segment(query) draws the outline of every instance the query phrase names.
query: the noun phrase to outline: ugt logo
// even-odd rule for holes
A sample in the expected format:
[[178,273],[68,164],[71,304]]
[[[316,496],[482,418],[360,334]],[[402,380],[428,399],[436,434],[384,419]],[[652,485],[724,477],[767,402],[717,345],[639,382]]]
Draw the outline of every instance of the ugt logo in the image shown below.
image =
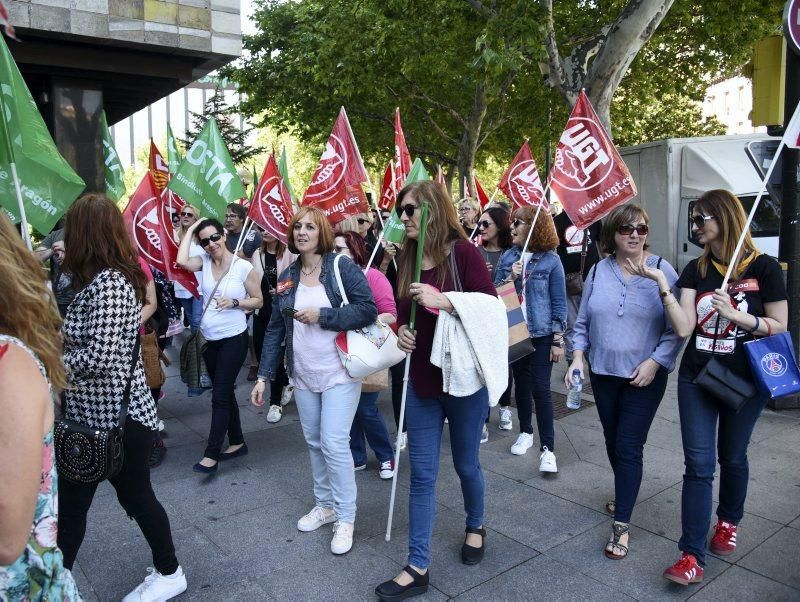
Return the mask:
[[538,172],[534,161],[530,160],[526,160],[515,164],[509,177],[509,181],[513,187],[513,189],[526,204],[537,205],[541,203],[544,197],[544,192]]
[[772,352],[766,354],[761,358],[760,363],[763,371],[773,377],[780,377],[785,373],[788,367],[788,363],[786,359],[782,354]]
[[601,183],[613,171],[614,163],[599,141],[604,140],[602,127],[591,119],[583,117],[572,117],[568,122],[567,126],[560,139],[555,158],[556,178],[561,186],[569,190],[578,191],[587,190]]
[[305,195],[305,200],[312,203],[330,197],[338,190],[338,186],[347,169],[347,157],[344,145],[338,137],[332,134],[327,143],[311,183]]

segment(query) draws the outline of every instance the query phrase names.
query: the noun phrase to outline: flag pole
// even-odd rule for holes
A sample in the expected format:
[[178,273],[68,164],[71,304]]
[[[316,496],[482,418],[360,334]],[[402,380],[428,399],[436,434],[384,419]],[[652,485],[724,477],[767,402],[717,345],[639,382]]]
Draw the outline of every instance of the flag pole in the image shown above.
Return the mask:
[[[472,241],[477,231],[479,225],[477,222],[476,225],[472,231],[472,232],[469,237],[469,240]],[[492,204],[493,201],[497,194],[498,190],[497,188],[496,188],[492,196],[486,206],[487,207]]]
[[[400,451],[400,441],[402,437],[408,388],[410,368],[411,353],[407,353],[405,361],[402,392],[394,459],[394,471],[392,482],[390,501],[385,538],[387,542],[391,541],[391,533],[399,469]],[[422,206],[415,272],[414,282],[419,282],[421,275],[422,260],[424,253],[425,231],[426,233],[429,203],[424,200]],[[408,328],[413,332],[415,328],[417,302],[412,299]]]
[[0,115],[0,122],[2,125],[2,132],[6,145],[6,151],[8,154],[19,212],[20,220],[20,228],[22,237],[29,251],[33,251],[24,204],[22,197],[19,179],[16,167],[13,150],[6,120],[6,113],[4,95],[0,92],[0,110],[2,110],[2,115]]
[[[230,266],[226,274],[229,276],[232,269],[235,263],[239,258],[238,254],[242,247],[245,240],[250,233],[255,222],[247,216],[243,225],[240,237],[233,253],[233,258]],[[230,278],[228,277],[224,285],[220,297],[221,299],[225,296]]]
[[770,179],[773,170],[778,161],[779,156],[785,145],[785,140],[782,138],[770,164],[755,200],[752,206],[745,223],[732,256],[729,261],[726,273],[720,289],[727,292],[727,286],[735,264],[743,245],[756,211]]
[[[529,243],[533,233],[536,222],[541,211],[542,206],[546,197],[547,192],[550,187],[549,180],[544,190],[544,194],[542,202],[537,205],[537,209],[534,215],[526,240],[525,244],[522,249],[521,260],[524,255],[528,250]],[[527,266],[527,263],[523,268],[523,280],[524,282],[525,275],[524,270]]]

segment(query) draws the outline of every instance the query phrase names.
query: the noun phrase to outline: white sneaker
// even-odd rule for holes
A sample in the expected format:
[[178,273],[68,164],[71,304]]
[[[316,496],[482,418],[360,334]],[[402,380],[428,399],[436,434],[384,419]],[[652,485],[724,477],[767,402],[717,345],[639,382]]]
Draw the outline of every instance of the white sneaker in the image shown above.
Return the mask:
[[[400,449],[401,451],[407,448],[407,433],[405,433],[405,432],[401,434],[400,439]],[[396,439],[395,441],[395,448],[396,446]]]
[[345,554],[351,550],[353,542],[353,538],[354,524],[341,521],[336,521],[333,528],[333,532],[334,534],[331,543],[331,552],[338,555]]
[[385,480],[390,479],[394,476],[394,460],[390,459],[380,464],[380,469],[379,474],[380,478]]
[[540,466],[539,468],[540,472],[557,473],[557,469],[556,458],[555,454],[552,452],[545,446],[540,456]]
[[512,430],[512,412],[510,408],[501,408],[499,412],[499,430]]
[[305,532],[311,532],[326,524],[332,523],[336,521],[335,512],[331,509],[327,509],[316,505],[309,513],[299,519],[297,525],[298,530]]
[[165,429],[165,425],[163,420],[159,420],[158,423],[158,430],[159,432],[163,432]]
[[512,445],[510,450],[512,454],[517,455],[523,455],[532,447],[533,443],[533,435],[525,432],[519,434],[516,442]]
[[185,575],[180,566],[173,575],[164,576],[152,567],[147,569],[148,573],[143,582],[127,595],[123,598],[123,602],[164,602],[186,591],[187,587],[187,583]]
[[201,388],[205,389],[209,389],[213,387],[213,384],[208,374],[201,374],[199,383]]
[[281,398],[281,406],[285,406],[290,404],[292,400],[294,387],[288,384],[283,390]]
[[280,421],[282,417],[282,411],[283,413],[282,407],[274,405],[270,405],[270,408],[267,415],[266,419],[268,423],[276,423]]
[[483,444],[489,441],[489,435],[488,428],[485,423],[483,426],[480,442],[480,444]]

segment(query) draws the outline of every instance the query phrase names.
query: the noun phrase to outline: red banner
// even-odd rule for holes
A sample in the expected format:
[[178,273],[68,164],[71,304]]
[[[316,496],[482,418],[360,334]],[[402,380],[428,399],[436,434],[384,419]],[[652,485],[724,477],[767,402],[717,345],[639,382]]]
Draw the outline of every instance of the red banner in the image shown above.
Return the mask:
[[481,208],[484,208],[489,202],[489,198],[475,175],[473,173],[473,179],[472,186],[468,186],[468,193],[470,197],[479,201]]
[[151,143],[149,161],[149,169],[154,179],[154,182],[158,191],[162,191],[167,185],[169,178],[169,169],[168,164],[151,138]]
[[547,209],[548,205],[537,168],[527,141],[526,140],[501,178],[498,188],[511,200],[516,207],[535,206],[543,203],[543,208]]
[[334,125],[333,129],[313,176],[312,180],[303,197],[301,205],[317,207],[323,211],[331,223],[335,224],[349,216],[371,211],[361,185],[369,180],[365,169],[345,111],[342,107]]
[[171,190],[165,189],[161,195],[161,203],[162,249],[167,269],[165,273],[168,279],[179,283],[198,299],[200,294],[195,274],[177,266],[178,243],[171,216],[173,212],[178,213],[186,203]]
[[629,171],[599,120],[585,93],[582,91],[571,114],[556,150],[555,163],[551,171],[549,183],[574,225],[582,229],[601,219],[617,206],[626,202],[638,193]]
[[394,171],[395,185],[395,193],[399,193],[403,187],[410,172],[412,163],[402,127],[400,117],[399,108],[397,108],[395,114],[394,122],[395,134]]
[[288,225],[294,213],[291,197],[281,175],[273,155],[270,155],[265,166],[249,208],[248,216],[257,224],[267,232],[285,244],[287,244]]
[[377,204],[379,209],[383,211],[390,211],[394,206],[396,199],[396,191],[395,186],[392,185],[392,163],[390,162],[387,166],[383,177],[380,197]]

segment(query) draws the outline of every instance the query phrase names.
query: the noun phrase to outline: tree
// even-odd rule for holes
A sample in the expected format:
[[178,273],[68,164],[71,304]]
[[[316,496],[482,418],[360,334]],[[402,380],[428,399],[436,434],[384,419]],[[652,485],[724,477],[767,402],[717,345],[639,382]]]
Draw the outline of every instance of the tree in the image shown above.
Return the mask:
[[241,129],[234,124],[231,109],[225,107],[224,92],[219,88],[206,100],[202,114],[191,111],[192,127],[186,131],[184,138],[180,139],[185,148],[189,148],[200,133],[210,117],[215,117],[221,136],[225,142],[234,164],[240,165],[262,153],[264,149],[258,146],[251,146],[246,142],[255,128],[249,127]]

